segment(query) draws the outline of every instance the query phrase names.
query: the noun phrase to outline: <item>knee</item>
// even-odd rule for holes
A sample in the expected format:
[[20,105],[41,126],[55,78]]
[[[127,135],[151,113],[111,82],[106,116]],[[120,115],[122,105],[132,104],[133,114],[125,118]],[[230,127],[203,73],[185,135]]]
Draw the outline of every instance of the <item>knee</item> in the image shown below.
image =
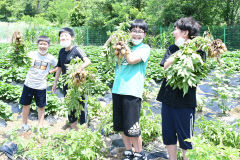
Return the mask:
[[45,111],[45,108],[43,107],[38,107],[38,111]]

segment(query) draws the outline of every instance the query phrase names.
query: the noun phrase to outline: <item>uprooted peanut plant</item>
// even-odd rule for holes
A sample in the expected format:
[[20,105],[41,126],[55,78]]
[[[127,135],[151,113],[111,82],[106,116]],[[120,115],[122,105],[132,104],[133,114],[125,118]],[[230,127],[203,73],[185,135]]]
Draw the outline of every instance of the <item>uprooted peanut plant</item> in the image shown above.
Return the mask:
[[80,69],[83,63],[80,58],[76,57],[78,58],[73,59],[69,65],[68,64],[68,68],[66,76],[65,75],[66,83],[64,84],[68,85],[68,88],[66,96],[64,102],[66,107],[68,108],[69,112],[75,110],[76,110],[76,117],[79,117],[80,114],[83,108],[82,109],[82,105],[80,102],[84,103],[87,99],[83,98],[87,95],[93,94],[94,92],[94,87],[96,83],[99,83],[99,79],[97,75],[98,72],[96,68],[90,66],[84,69]]
[[179,50],[171,56],[174,59],[172,65],[170,65],[167,69],[165,73],[165,76],[167,80],[167,84],[171,86],[175,89],[177,88],[184,91],[184,95],[183,96],[188,92],[189,87],[196,87],[198,83],[199,84],[202,79],[206,77],[208,70],[203,53],[204,52],[208,53],[208,57],[212,58],[214,57],[218,59],[220,58],[220,55],[224,53],[227,49],[225,45],[220,39],[214,40],[210,34],[204,34],[207,36],[198,36],[191,40],[190,40],[179,47]]

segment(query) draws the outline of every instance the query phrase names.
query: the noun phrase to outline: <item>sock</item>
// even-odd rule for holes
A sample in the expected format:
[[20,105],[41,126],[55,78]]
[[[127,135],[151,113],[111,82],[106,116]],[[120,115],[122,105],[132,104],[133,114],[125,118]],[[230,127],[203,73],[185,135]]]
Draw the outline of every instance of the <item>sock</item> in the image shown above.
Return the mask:
[[28,125],[24,123],[23,122],[22,126],[24,129],[28,128]]

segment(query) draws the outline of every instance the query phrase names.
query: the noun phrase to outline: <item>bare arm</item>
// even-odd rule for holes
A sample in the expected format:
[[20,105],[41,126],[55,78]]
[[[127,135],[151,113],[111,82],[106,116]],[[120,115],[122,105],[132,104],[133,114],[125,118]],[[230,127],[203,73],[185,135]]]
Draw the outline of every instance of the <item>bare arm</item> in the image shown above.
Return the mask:
[[82,66],[80,67],[84,69],[85,68],[91,64],[91,62],[89,58],[88,57],[84,57],[83,60],[84,62]]
[[124,44],[124,46],[128,52],[128,54],[125,54],[125,57],[129,65],[130,64],[136,64],[142,61],[142,58],[138,55],[134,55],[130,54],[131,52],[131,51],[128,45],[126,44]]
[[131,64],[136,64],[142,61],[142,58],[140,56],[136,55],[134,55],[134,56],[130,54],[126,54],[125,57],[128,63]]
[[57,82],[59,78],[62,71],[62,68],[61,67],[57,67],[55,78],[54,83],[52,88],[52,92],[55,93],[56,91],[57,86]]
[[83,60],[84,63],[82,65],[78,70],[77,72],[80,72],[85,68],[91,64],[91,62],[89,58],[88,57],[84,57]]
[[49,74],[56,72],[58,69],[58,67],[54,67],[53,69],[49,71]]
[[173,63],[174,59],[175,58],[172,57],[168,58],[164,64],[164,68],[165,70]]
[[103,47],[107,47],[110,42],[112,41],[112,37],[111,35],[105,43]]

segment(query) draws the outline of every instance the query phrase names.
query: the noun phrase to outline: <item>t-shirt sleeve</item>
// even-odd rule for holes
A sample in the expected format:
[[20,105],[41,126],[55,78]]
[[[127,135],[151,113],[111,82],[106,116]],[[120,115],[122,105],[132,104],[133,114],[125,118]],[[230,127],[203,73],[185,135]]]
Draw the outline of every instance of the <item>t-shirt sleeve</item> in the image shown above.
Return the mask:
[[58,63],[57,59],[53,56],[52,55],[51,65],[54,67],[56,67]]
[[83,60],[84,57],[88,57],[87,56],[83,50],[78,47],[76,47],[76,52],[75,52],[77,56]]
[[148,59],[150,55],[150,47],[147,45],[139,51],[139,54],[143,62],[145,63]]
[[32,58],[34,53],[35,52],[31,51],[27,53],[27,57]]
[[57,65],[57,67],[63,67],[61,66],[60,55],[60,51],[59,53]]
[[178,49],[180,48],[175,45],[171,45],[167,50],[160,64],[160,66],[164,67],[164,64],[169,57],[178,50],[180,50]]

